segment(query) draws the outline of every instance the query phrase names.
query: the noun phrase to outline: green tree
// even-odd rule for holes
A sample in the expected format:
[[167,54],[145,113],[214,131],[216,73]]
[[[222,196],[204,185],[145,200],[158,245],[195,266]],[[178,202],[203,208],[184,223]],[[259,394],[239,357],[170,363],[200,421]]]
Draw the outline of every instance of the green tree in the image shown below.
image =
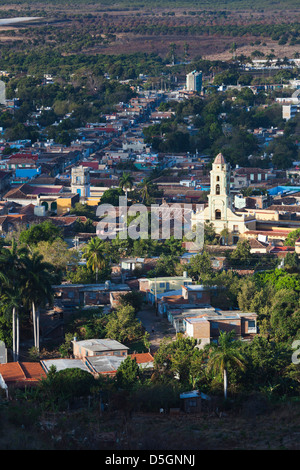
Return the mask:
[[291,364],[291,350],[288,346],[257,334],[250,343],[243,344],[243,355],[245,359],[245,363],[247,368],[247,374],[244,374],[243,379],[246,388],[254,390],[262,390],[264,386],[278,384]]
[[123,173],[119,180],[119,187],[123,190],[125,190],[126,203],[127,202],[128,194],[128,190],[131,190],[133,186],[134,180],[132,176],[129,172],[123,172]]
[[96,220],[96,215],[94,207],[87,204],[83,204],[79,202],[78,201],[70,210],[70,215],[83,216],[85,216],[87,219]]
[[129,305],[133,307],[136,313],[141,309],[143,301],[143,293],[138,291],[131,291],[127,293],[122,295],[119,300],[120,304],[124,306],[125,305]]
[[93,237],[83,249],[83,256],[86,260],[87,263],[87,267],[92,269],[92,270],[96,275],[96,283],[98,280],[98,273],[100,269],[105,269],[106,265],[106,262],[103,242],[97,237]]
[[286,255],[285,259],[284,257],[284,270],[290,273],[298,273],[300,265],[298,255],[296,252],[289,252]]
[[122,196],[124,196],[124,193],[122,189],[120,188],[112,188],[114,189],[109,189],[105,191],[101,197],[101,204],[110,204],[114,206],[118,206],[119,204],[119,198]]
[[[26,279],[26,272],[25,261],[28,255],[28,250],[25,248],[17,245],[16,241],[13,238],[11,248],[2,247],[0,251],[0,264],[2,271],[2,275],[4,281],[1,287],[1,302],[5,312],[11,315],[12,319],[13,341],[13,355],[14,361],[18,360],[19,354],[20,319],[19,313],[24,299],[24,279]],[[5,272],[5,278],[3,275]]]
[[135,309],[130,305],[125,305],[118,308],[109,315],[108,321],[106,327],[106,337],[109,338],[114,339],[122,343],[126,343],[135,341],[140,339],[143,335],[143,329],[141,324],[136,318],[135,313]]
[[244,360],[243,356],[239,349],[239,343],[233,340],[236,332],[232,331],[228,333],[220,331],[220,334],[217,345],[211,343],[211,351],[209,355],[209,359],[207,367],[209,371],[211,371],[215,374],[221,374],[223,378],[224,384],[224,398],[227,399],[227,374],[228,368],[234,365],[238,366],[241,370],[245,370]]
[[276,341],[286,342],[291,338],[295,338],[300,332],[300,313],[299,294],[292,290],[286,289],[282,289],[275,293],[270,310],[270,323],[272,334]]
[[58,238],[52,241],[43,241],[37,242],[33,249],[33,253],[37,253],[42,256],[45,263],[51,264],[56,273],[65,273],[68,266],[76,265],[79,259],[79,256],[77,252],[68,248],[68,246],[66,242],[60,238]]
[[52,285],[54,282],[54,277],[51,273],[53,268],[51,264],[44,262],[42,256],[34,252],[30,257],[27,257],[25,261],[26,277],[24,288],[25,293],[24,304],[30,309],[30,303],[31,305],[33,326],[34,332],[34,346],[39,352],[40,342],[40,306],[52,305],[54,297]]
[[178,258],[173,255],[165,255],[164,253],[159,256],[154,268],[149,271],[148,271],[147,275],[152,278],[155,277],[166,277],[164,276],[171,277],[177,275],[179,263],[178,262]]
[[31,246],[43,241],[53,242],[56,239],[62,237],[62,233],[60,228],[56,226],[50,221],[45,221],[38,224],[34,224],[29,228],[21,232],[19,238],[19,242],[25,245]]
[[164,338],[154,357],[154,376],[158,382],[165,382],[176,379],[186,386],[191,386],[196,380],[200,372],[196,367],[200,365],[202,354],[196,346],[196,340],[193,338],[186,338],[181,335],[183,334],[177,334],[176,340],[174,341],[167,338]]
[[239,240],[236,247],[233,251],[229,256],[229,261],[232,266],[243,266],[248,265],[251,261],[251,248],[248,240]]
[[204,226],[204,243],[210,245],[210,244],[214,245],[218,243],[217,236],[213,223],[210,223],[206,222]]
[[135,357],[133,360],[129,355],[120,365],[116,373],[116,382],[118,387],[122,389],[128,390],[132,390],[134,388],[139,384],[140,380],[140,369],[137,363]]
[[148,178],[144,178],[142,182],[138,184],[138,190],[141,200],[142,203],[148,205],[151,203],[151,195],[155,189],[154,186],[153,182]]
[[40,400],[46,408],[64,410],[73,402],[75,398],[87,397],[87,396],[92,394],[92,390],[98,385],[93,375],[86,371],[76,368],[70,368],[59,371],[56,370],[55,366],[52,366],[49,371],[46,378],[42,378],[39,384],[38,389]]
[[292,230],[288,235],[285,240],[284,243],[285,246],[295,246],[296,239],[297,240],[300,236],[300,228],[298,229]]
[[187,268],[189,275],[196,279],[199,282],[205,283],[209,281],[213,274],[213,270],[212,265],[209,254],[205,251],[201,254],[199,253],[191,258]]

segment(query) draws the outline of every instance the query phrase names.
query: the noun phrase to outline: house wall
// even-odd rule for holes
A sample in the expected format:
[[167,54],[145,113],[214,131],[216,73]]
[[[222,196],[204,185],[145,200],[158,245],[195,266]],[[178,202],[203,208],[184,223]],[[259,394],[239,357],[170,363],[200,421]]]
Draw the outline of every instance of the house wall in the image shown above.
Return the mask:
[[219,335],[219,330],[221,330],[225,332],[234,331],[239,336],[242,334],[241,319],[223,319],[225,320],[212,321],[210,322],[211,328],[211,336],[214,337],[218,337]]
[[69,198],[63,197],[65,198],[58,198],[56,202],[57,202],[57,215],[61,215],[65,213],[75,205],[75,203],[79,202],[80,199],[79,194],[78,194]]
[[85,305],[102,304],[109,304],[110,302],[110,292],[108,291],[93,291],[89,292],[89,291],[84,293],[84,303]]
[[88,350],[90,349],[86,348],[75,342],[73,344],[73,354],[75,358],[82,359],[85,357],[114,356],[127,356],[127,351],[126,349],[122,350],[100,351]]
[[210,323],[208,320],[204,320],[200,322],[191,323],[187,321],[186,324],[186,333],[194,338],[199,339],[209,339],[211,335],[210,332]]
[[[81,304],[85,305],[106,304],[110,304],[110,291],[106,290],[92,291],[84,291],[81,287],[81,289],[74,287],[65,288],[61,287],[54,290],[57,294],[61,293],[60,299],[61,299],[64,305],[77,305]],[[125,294],[128,291],[124,291]]]
[[200,397],[193,397],[189,398],[185,398],[183,401],[183,410],[188,413],[197,413],[201,411],[201,407],[202,401]]
[[[257,333],[257,329],[256,318],[251,317],[247,318],[243,317],[241,323],[241,331],[242,335],[249,334]],[[251,325],[250,327],[249,323],[250,321],[255,321],[255,325],[254,329]]]
[[[185,333],[190,337],[197,339],[203,339],[210,340],[210,338],[218,338],[220,330],[227,332],[231,331],[235,331],[236,335],[240,336],[257,332],[255,317],[243,318],[238,319],[229,319],[209,320],[205,320],[198,322],[192,322],[186,321],[186,326]],[[255,328],[249,328],[249,321],[255,320]]]
[[140,281],[140,290],[144,292],[148,290],[153,294],[160,294],[166,292],[175,290],[179,290],[184,285],[192,285],[192,279],[187,277],[186,278],[180,277],[175,277],[173,278],[161,278],[145,279],[145,281]]
[[198,304],[196,303],[205,304],[209,304],[211,300],[211,295],[209,291],[189,291],[185,289],[183,289],[184,296],[183,294],[184,299],[188,299],[191,303]]

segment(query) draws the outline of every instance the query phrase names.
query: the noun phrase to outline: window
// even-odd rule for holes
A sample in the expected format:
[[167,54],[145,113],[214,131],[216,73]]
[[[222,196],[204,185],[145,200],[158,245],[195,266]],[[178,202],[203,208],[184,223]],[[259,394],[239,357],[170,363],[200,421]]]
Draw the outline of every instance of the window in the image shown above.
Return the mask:
[[215,209],[215,219],[219,220],[220,218],[221,220],[221,211],[217,209],[216,211]]
[[216,195],[220,195],[220,186],[218,183],[216,186]]
[[255,328],[255,321],[253,320],[248,320],[248,328]]
[[197,299],[201,299],[202,297],[202,292],[198,292],[197,295]]
[[220,181],[220,177],[218,175],[216,178],[216,181]]
[[188,401],[188,406],[191,407],[196,407],[197,404],[195,399],[192,399]]
[[159,287],[164,288],[165,287],[165,283],[163,282],[161,283],[159,283]]

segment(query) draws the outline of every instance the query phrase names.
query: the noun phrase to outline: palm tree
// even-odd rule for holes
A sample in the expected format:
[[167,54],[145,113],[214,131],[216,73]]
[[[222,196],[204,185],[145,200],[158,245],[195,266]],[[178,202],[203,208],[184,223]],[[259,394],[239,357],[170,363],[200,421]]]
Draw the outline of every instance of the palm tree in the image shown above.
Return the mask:
[[177,46],[174,42],[173,42],[169,44],[171,57],[172,61],[172,64],[175,65],[175,53]]
[[154,190],[152,181],[148,178],[145,178],[139,185],[139,190],[142,201],[143,204],[144,202],[147,204],[148,204],[150,200],[150,193],[153,188]]
[[232,54],[232,59],[235,60],[236,56],[236,52],[237,46],[235,42],[233,42],[231,46],[230,51]]
[[5,272],[5,281],[2,287],[2,294],[1,299],[5,306],[5,310],[10,312],[12,316],[13,340],[13,354],[14,360],[18,360],[19,352],[19,311],[22,305],[24,281],[26,275],[25,266],[25,260],[28,255],[28,250],[26,248],[18,246],[14,238],[11,247],[7,248],[2,247],[0,251],[0,264],[2,267],[2,271]]
[[227,399],[227,370],[230,365],[237,365],[241,370],[245,370],[245,366],[243,362],[243,358],[242,354],[238,350],[238,343],[234,340],[235,334],[234,330],[227,333],[220,331],[218,345],[211,343],[212,351],[209,358],[208,363],[208,371],[212,370],[211,371],[215,373],[221,373],[223,377],[224,383],[224,398]]
[[13,362],[17,361],[19,358],[19,310],[21,303],[21,297],[20,290],[14,287],[15,288],[7,288],[5,293],[1,295],[1,302],[5,307],[4,311],[7,315],[11,315],[12,317],[13,344],[12,348],[13,354]]
[[132,175],[128,172],[123,172],[123,173],[119,180],[119,187],[124,190],[125,190],[126,204],[127,202],[127,198],[128,190],[131,190],[133,186],[134,181]]
[[186,61],[187,59],[187,58],[189,54],[188,53],[189,49],[189,45],[186,41],[184,44],[184,57]]
[[24,288],[25,296],[24,301],[28,309],[32,311],[32,317],[34,333],[34,345],[39,351],[39,345],[40,341],[39,336],[40,312],[39,308],[47,303],[52,304],[53,298],[53,291],[52,286],[54,282],[54,275],[50,272],[54,269],[52,265],[43,261],[43,256],[35,252],[25,260],[26,268],[26,282]]
[[83,255],[86,259],[87,263],[87,267],[91,267],[92,271],[96,273],[96,283],[98,280],[98,273],[99,269],[105,268],[106,262],[104,251],[104,246],[102,242],[98,237],[93,237],[89,242],[83,249]]

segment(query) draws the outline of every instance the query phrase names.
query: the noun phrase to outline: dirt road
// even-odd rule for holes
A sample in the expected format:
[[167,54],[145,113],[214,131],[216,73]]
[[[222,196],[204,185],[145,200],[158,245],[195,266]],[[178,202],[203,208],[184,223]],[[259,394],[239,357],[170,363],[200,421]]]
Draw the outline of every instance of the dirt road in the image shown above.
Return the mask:
[[160,315],[156,315],[154,306],[149,305],[144,305],[142,309],[137,316],[141,321],[144,327],[150,335],[151,351],[154,352],[158,349],[160,344],[164,337],[175,339],[176,335],[175,328],[170,324],[166,318],[162,318]]

